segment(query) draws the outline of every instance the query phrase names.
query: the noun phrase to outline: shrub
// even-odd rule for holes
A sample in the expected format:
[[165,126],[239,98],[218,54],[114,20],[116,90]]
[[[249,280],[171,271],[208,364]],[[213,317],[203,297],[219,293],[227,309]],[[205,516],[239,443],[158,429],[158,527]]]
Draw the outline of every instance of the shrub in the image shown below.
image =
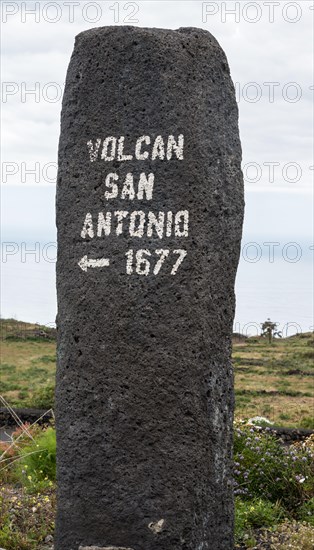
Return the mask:
[[292,516],[296,516],[299,507],[313,496],[314,492],[313,465],[313,450],[310,445],[299,445],[286,448],[271,434],[267,427],[264,432],[258,427],[241,423],[236,426],[234,438],[234,474],[235,494],[245,499],[260,498],[274,503],[279,502]]
[[314,528],[314,498],[312,498],[307,502],[306,502],[299,508],[297,516],[299,517],[297,518],[311,524]]
[[32,443],[22,448],[20,452],[20,459],[17,463],[16,470],[17,475],[21,483],[31,492],[35,492],[53,485],[56,475],[56,438],[55,431],[51,426],[36,437]]
[[314,417],[306,416],[308,417],[305,417],[301,420],[299,425],[300,427],[300,428],[313,430],[314,428]]
[[42,434],[42,428],[37,424],[30,425],[30,424],[26,422],[21,426],[17,426],[13,433],[11,435],[11,440],[0,443],[0,480],[4,483],[12,483],[16,482],[16,471],[17,465],[20,460],[21,451],[25,445],[29,445],[30,440],[30,436],[35,439],[40,434]]
[[314,359],[314,350],[309,350],[311,351],[306,351],[302,353],[303,358]]
[[29,407],[33,407],[47,410],[54,407],[55,393],[55,389],[54,385],[50,384],[38,389],[33,392],[32,396],[27,404]]
[[243,539],[244,535],[248,535],[254,529],[273,526],[282,521],[285,515],[284,511],[278,503],[274,504],[266,500],[256,498],[249,501],[245,501],[237,497],[235,501],[235,537],[238,542]]

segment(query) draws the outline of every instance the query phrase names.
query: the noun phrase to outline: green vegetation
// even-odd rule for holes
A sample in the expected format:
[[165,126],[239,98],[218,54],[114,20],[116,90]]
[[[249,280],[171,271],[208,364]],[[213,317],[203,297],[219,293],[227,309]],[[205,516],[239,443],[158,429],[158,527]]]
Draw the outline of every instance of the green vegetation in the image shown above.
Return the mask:
[[36,493],[47,489],[52,486],[56,476],[56,443],[55,430],[51,427],[41,433],[29,444],[22,447],[19,455],[20,459],[15,467],[15,473],[20,483],[31,493]]
[[314,495],[314,476],[313,459],[314,437],[309,437],[306,445],[297,444],[286,447],[274,437],[267,427],[263,431],[259,426],[249,425],[237,420],[234,435],[234,472],[235,494],[240,495],[242,499],[249,500],[259,498],[263,498],[274,504],[279,502],[286,513],[298,518],[300,506],[309,501]]
[[262,336],[267,338],[270,344],[273,340],[276,337],[282,338],[282,333],[279,331],[277,331],[277,323],[272,322],[269,318],[262,325]]
[[313,353],[314,339],[313,333],[306,333],[283,339],[274,338],[270,344],[267,338],[257,338],[235,339],[233,343],[233,356],[235,372],[236,416],[247,418],[258,416],[267,416],[275,425],[291,427],[314,429],[313,407],[314,391],[314,368]]
[[[235,370],[236,416],[247,418],[258,416],[266,416],[277,425],[314,429],[313,407],[314,389],[314,336],[310,332],[283,339],[275,338],[269,343],[267,338],[257,337],[234,339],[233,346],[233,357]],[[1,373],[0,392],[12,407],[35,407],[48,409],[54,406],[54,386],[56,351],[55,340],[46,338],[44,327],[8,320],[0,320],[2,337],[1,348]],[[36,334],[41,336],[36,338]]]
[[[286,446],[273,436],[267,426],[273,423],[277,425],[314,429],[313,408],[313,370],[314,341],[313,334],[308,333],[284,339],[258,337],[233,339],[233,358],[235,370],[236,418],[267,417],[256,421],[261,426],[242,420],[236,420],[234,443],[234,490],[236,498],[235,535],[238,548],[310,550],[314,547],[314,435],[304,442]],[[26,425],[14,431],[12,443],[0,443],[0,546],[8,550],[47,550],[51,548],[55,511],[55,466],[56,456],[55,433],[53,425],[43,430],[37,425]],[[48,410],[54,405],[54,386],[56,351],[56,343],[42,328],[23,323],[16,326],[16,321],[0,321],[3,334],[1,345],[1,393],[12,407],[36,407]]]
[[[310,549],[314,536],[313,514],[314,510],[314,436],[310,436],[305,442],[285,447],[266,430],[240,420],[235,422],[234,461],[234,486],[236,498],[235,537],[237,544],[242,544],[242,548],[280,548]],[[2,458],[0,458],[0,479],[2,487],[0,491],[0,545],[9,550],[41,550],[48,549],[45,540],[53,535],[55,507],[55,473],[56,455],[55,432],[53,425],[43,430],[37,426],[24,425],[13,434],[13,443],[2,443]]]
[[8,550],[48,550],[52,546],[43,542],[52,540],[52,534],[54,530],[55,504],[55,497],[53,489],[52,491],[36,495],[31,495],[22,489],[15,489],[4,487],[0,489],[0,546]]
[[55,429],[51,426],[44,430],[37,426],[24,425],[13,433],[11,443],[1,443],[0,451],[1,455],[0,461],[0,546],[8,550],[47,550],[51,545],[45,543],[51,542],[54,529],[55,507],[55,478],[56,456]]
[[[305,442],[285,447],[268,431],[242,421],[237,421],[235,426],[234,449],[234,484],[236,500],[235,534],[236,542],[244,544],[248,548],[310,548],[314,538],[314,524],[313,520],[314,504],[314,436],[309,437]],[[275,546],[266,546],[270,542]]]
[[0,393],[12,407],[24,407],[51,408],[54,404],[54,385],[56,358],[56,343],[52,336],[48,338],[44,327],[8,320],[0,320],[0,325],[2,338],[1,345],[0,384]]
[[272,527],[280,523],[285,517],[283,510],[279,504],[274,504],[266,500],[259,498],[255,498],[249,501],[245,501],[237,497],[235,501],[235,538],[237,542],[245,541],[250,544],[252,541],[253,547],[256,543],[254,536],[254,529]]

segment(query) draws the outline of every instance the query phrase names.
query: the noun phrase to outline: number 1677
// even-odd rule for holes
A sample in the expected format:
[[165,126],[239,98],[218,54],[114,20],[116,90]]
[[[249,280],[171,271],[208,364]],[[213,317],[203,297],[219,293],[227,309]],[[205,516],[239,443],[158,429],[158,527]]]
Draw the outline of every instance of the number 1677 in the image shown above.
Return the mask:
[[[134,272],[138,274],[147,276],[151,273],[158,275],[163,265],[170,255],[172,262],[172,268],[170,274],[175,275],[187,254],[186,250],[179,249],[171,251],[168,249],[156,249],[153,253],[146,249],[141,249],[136,252],[132,249],[126,253],[127,260],[126,267],[126,271],[128,275],[132,275]],[[156,258],[152,258],[154,254]],[[153,260],[157,260],[154,263]]]

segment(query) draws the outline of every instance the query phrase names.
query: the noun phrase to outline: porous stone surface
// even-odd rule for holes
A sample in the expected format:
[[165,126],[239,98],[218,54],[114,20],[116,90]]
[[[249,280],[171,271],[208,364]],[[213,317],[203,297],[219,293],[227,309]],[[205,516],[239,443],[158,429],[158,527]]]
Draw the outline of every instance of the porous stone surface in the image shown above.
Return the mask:
[[[143,550],[227,550],[233,548],[233,504],[231,478],[233,383],[231,359],[231,335],[235,304],[234,284],[239,255],[243,212],[243,188],[237,105],[226,56],[211,33],[194,27],[171,30],[123,26],[91,29],[78,35],[68,71],[62,111],[57,198],[58,257],[57,266],[58,320],[58,356],[56,402],[58,503],[55,550],[75,550],[86,547]],[[139,179],[142,174],[154,174],[154,187],[140,191]],[[161,224],[151,223],[154,214]],[[134,191],[128,177],[134,177]]]

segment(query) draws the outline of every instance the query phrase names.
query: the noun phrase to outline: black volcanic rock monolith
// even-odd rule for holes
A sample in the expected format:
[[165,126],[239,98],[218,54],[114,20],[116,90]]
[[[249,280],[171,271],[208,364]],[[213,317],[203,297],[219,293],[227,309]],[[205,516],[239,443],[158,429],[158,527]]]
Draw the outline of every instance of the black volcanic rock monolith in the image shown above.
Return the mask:
[[58,357],[56,402],[58,503],[55,550],[103,549],[154,550],[232,550],[233,508],[231,472],[233,393],[233,377],[230,357],[234,302],[234,284],[239,255],[243,212],[243,190],[237,104],[226,58],[217,41],[206,31],[192,27],[175,30],[124,27],[96,28],[78,35],[68,71],[62,111],[57,198],[58,258],[57,269],[58,315]]

